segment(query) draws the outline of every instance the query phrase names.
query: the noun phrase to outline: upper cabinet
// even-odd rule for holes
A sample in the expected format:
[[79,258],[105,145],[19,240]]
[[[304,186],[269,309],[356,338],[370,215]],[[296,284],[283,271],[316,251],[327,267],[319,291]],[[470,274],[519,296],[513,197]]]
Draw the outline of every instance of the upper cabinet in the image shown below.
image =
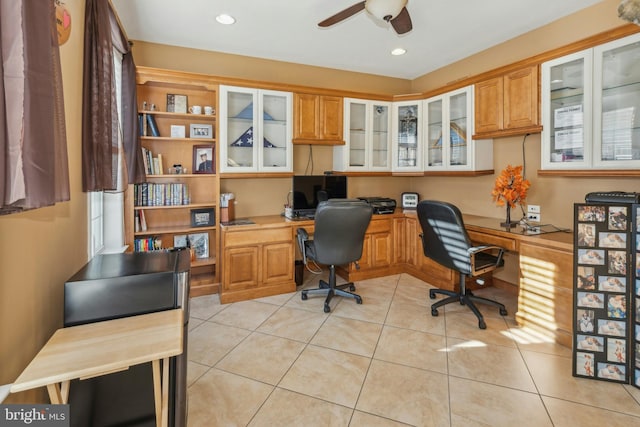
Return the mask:
[[387,102],[345,98],[344,103],[344,125],[345,145],[334,146],[334,170],[339,171],[391,171],[391,103]]
[[220,166],[221,172],[247,173],[258,172],[289,172],[293,171],[292,138],[292,94],[288,92],[255,89],[220,85],[220,153],[221,157]]
[[492,140],[475,140],[471,139],[473,127],[473,86],[468,86],[424,101],[424,111],[426,135],[425,140],[425,154],[424,171],[456,170],[466,171],[489,170],[493,168],[493,147]]
[[294,129],[293,144],[344,145],[343,128],[343,97],[331,96],[303,93],[295,93],[293,98],[294,100]]
[[538,66],[534,65],[508,73],[504,75],[475,84],[475,132],[474,139],[491,138],[541,132],[541,128],[539,120],[539,75]]
[[422,163],[422,101],[418,100],[416,101],[406,101],[394,102],[392,105],[392,171],[397,172],[423,172]]
[[542,169],[635,169],[640,167],[640,121],[634,112],[640,108],[640,49],[640,33],[541,64],[542,66],[542,112],[544,129],[542,133]]

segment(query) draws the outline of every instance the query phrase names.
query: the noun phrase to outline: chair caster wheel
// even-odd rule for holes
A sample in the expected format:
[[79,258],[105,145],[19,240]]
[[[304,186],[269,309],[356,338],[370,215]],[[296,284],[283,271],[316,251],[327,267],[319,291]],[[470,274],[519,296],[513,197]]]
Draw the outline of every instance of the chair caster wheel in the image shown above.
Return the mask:
[[355,292],[356,288],[354,284],[351,284],[349,288],[349,290],[353,292],[354,290]]
[[439,313],[438,313],[437,309],[432,309],[431,312],[432,316],[437,317]]
[[355,299],[357,304],[362,304],[362,298],[360,297],[356,297]]
[[325,303],[324,307],[324,311],[325,313],[329,313],[330,312],[330,308],[329,304],[327,304]]
[[480,329],[486,329],[486,323],[482,320],[480,320],[478,325]]
[[500,315],[505,316],[508,314],[506,309],[500,309]]
[[303,300],[307,300],[308,297],[306,292],[302,292],[301,295],[301,299]]
[[431,291],[430,289],[429,294],[430,299],[435,299],[436,297],[435,291],[434,293],[432,289]]

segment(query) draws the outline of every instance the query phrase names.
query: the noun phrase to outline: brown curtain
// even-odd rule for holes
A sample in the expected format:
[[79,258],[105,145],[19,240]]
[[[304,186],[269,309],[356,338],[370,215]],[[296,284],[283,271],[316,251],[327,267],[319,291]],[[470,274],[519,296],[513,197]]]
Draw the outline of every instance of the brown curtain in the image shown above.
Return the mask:
[[128,43],[119,28],[109,4],[108,0],[87,0],[85,8],[85,34],[83,100],[82,163],[83,191],[118,190],[118,117],[115,84],[113,73],[113,49],[114,45],[124,54],[123,63],[122,105],[123,109],[123,142],[129,182],[144,182],[144,170],[139,146],[135,82],[135,67]]
[[114,12],[110,8],[110,17],[112,40],[114,47],[123,54],[122,67],[122,87],[121,91],[122,125],[124,151],[127,168],[128,183],[140,183],[145,181],[145,176],[143,159],[141,154],[138,125],[137,101],[136,78],[136,69],[131,49],[131,45],[122,31]]
[[2,76],[0,83],[0,176],[0,214],[42,207],[70,199],[61,68],[57,38],[54,2],[43,2],[35,0],[0,0],[0,52]]
[[118,133],[117,122],[117,110],[113,72],[113,59],[108,0],[86,0],[85,23],[83,85],[82,130],[82,179],[83,191],[117,190]]

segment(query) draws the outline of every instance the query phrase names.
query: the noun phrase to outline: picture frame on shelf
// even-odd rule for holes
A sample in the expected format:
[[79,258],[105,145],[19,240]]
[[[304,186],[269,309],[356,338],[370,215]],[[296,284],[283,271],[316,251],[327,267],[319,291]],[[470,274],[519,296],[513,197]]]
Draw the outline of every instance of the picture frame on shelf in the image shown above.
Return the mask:
[[209,139],[213,138],[213,128],[211,124],[190,124],[190,137],[192,138],[205,139]]
[[171,128],[171,137],[174,138],[185,138],[186,136],[186,130],[184,125],[171,125],[170,130]]
[[191,209],[191,227],[200,227],[215,226],[215,212],[213,208],[203,208],[199,209]]
[[193,162],[192,169],[195,174],[211,174],[215,173],[215,161],[214,154],[213,145],[193,145]]
[[182,234],[180,235],[174,235],[174,247],[177,248],[184,248],[188,246],[187,241],[187,236],[186,234]]
[[195,254],[195,259],[204,259],[209,258],[209,237],[208,233],[194,233],[188,235],[190,245]]
[[187,95],[175,94],[167,94],[167,112],[182,113],[187,114]]

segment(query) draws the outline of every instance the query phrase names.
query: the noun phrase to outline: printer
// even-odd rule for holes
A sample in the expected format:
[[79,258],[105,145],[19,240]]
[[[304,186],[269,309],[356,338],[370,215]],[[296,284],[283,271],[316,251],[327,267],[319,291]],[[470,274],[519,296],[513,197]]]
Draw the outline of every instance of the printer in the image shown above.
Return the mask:
[[362,200],[368,203],[372,208],[374,214],[390,214],[394,213],[396,206],[396,202],[394,199],[382,197],[358,197],[358,199]]

